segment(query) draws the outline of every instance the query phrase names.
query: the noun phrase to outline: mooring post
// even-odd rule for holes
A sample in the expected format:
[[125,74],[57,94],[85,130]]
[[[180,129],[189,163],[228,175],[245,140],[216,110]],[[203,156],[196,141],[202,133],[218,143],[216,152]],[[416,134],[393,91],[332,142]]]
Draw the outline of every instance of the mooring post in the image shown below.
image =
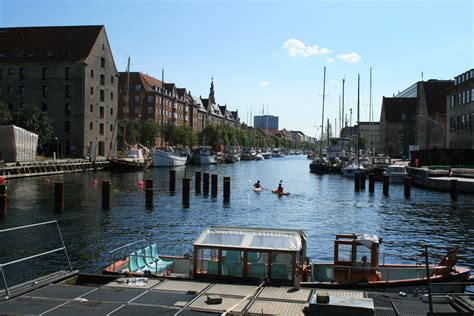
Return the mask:
[[365,181],[366,183],[366,174],[365,172],[361,172],[360,175],[360,186],[361,190],[365,190],[366,185]]
[[172,192],[174,192],[176,187],[176,171],[172,169],[173,170],[170,170],[169,186],[169,190]]
[[182,195],[182,201],[185,206],[189,206],[190,198],[190,179],[189,177],[185,177],[183,178]]
[[389,193],[389,175],[383,175],[383,193],[384,195],[388,195]]
[[229,203],[230,201],[230,177],[227,176],[223,178],[223,198],[225,203]]
[[196,193],[200,193],[201,191],[201,183],[202,173],[198,171],[198,172],[195,173],[195,191]]
[[451,186],[450,192],[451,194],[451,199],[453,200],[457,200],[458,194],[458,180],[454,179],[452,180],[450,180]]
[[369,192],[372,193],[374,192],[374,185],[375,179],[375,175],[374,173],[370,173],[369,176]]
[[203,194],[205,195],[209,195],[209,180],[210,176],[209,173],[204,173],[203,176]]
[[102,208],[105,209],[109,209],[111,204],[111,189],[110,191],[111,181],[109,180],[103,180],[102,183]]
[[54,206],[56,210],[63,210],[64,208],[64,183],[62,182],[55,182],[54,191]]
[[218,175],[214,174],[212,174],[211,179],[211,196],[213,197],[217,197],[218,187]]
[[356,172],[354,175],[354,179],[355,191],[360,191],[360,182],[361,176],[359,172]]
[[7,188],[6,184],[0,184],[0,212],[5,212],[7,209]]
[[147,179],[145,183],[145,196],[146,206],[149,207],[153,206],[153,199],[154,191],[153,184],[153,180],[149,179]]
[[404,194],[405,198],[409,198],[411,194],[411,177],[405,177],[404,180]]

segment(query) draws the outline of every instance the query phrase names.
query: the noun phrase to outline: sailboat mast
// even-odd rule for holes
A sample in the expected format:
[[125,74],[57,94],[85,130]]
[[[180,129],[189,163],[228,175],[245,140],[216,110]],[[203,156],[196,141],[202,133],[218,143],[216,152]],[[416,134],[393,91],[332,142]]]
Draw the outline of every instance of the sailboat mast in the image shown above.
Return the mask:
[[358,82],[357,109],[357,126],[358,124],[357,133],[357,140],[356,144],[357,156],[357,167],[359,170],[359,147],[360,129],[360,74],[358,74]]
[[[160,145],[162,147],[164,147],[163,143],[164,131],[164,109],[163,102],[164,104],[163,96],[160,101],[161,101],[161,120]],[[162,96],[164,93],[164,88],[165,90],[164,83],[164,70],[162,67],[162,92],[161,90]],[[201,132],[203,132],[202,130]]]
[[125,117],[124,134],[124,142],[127,143],[127,132],[126,134],[127,128],[127,122],[129,118],[129,104],[130,104],[129,100],[130,94],[129,95],[130,87],[130,55],[128,58],[127,67],[127,71],[126,69],[127,75],[127,79],[126,100],[125,109],[126,113]]
[[322,154],[323,135],[324,133],[324,115],[325,97],[325,87],[326,71],[326,67],[324,67],[323,86],[323,90],[322,109],[322,113],[321,137],[320,156],[321,158]]
[[[342,108],[343,124],[343,128],[345,124],[344,123],[344,112],[345,114],[344,109],[344,90],[345,82],[345,78],[343,78],[342,85]],[[347,122],[347,119],[346,120]]]
[[370,83],[369,102],[370,103],[369,105],[371,121],[371,137],[372,151],[372,155],[375,156],[375,151],[374,132],[374,116],[373,111],[372,92],[372,67],[370,67]]

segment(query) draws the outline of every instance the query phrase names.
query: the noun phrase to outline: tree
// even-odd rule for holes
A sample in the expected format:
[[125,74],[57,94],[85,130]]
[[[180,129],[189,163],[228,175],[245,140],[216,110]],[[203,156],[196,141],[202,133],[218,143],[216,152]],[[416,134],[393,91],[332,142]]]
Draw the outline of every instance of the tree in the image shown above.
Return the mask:
[[140,131],[140,142],[148,147],[152,146],[153,148],[155,145],[156,139],[159,135],[160,128],[159,124],[156,123],[152,121],[147,121],[141,126]]
[[5,105],[2,101],[0,104],[0,125],[7,125],[12,123],[12,116],[10,111]]
[[46,144],[51,138],[53,134],[53,129],[51,120],[46,112],[41,111],[35,104],[27,104],[16,114],[14,120],[17,124],[16,125],[34,133],[38,134],[38,145]]

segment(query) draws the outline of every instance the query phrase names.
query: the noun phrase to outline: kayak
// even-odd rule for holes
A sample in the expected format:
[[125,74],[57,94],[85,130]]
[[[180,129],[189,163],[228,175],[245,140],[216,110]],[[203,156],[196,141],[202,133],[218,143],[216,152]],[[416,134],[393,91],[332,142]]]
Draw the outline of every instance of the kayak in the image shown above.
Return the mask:
[[262,191],[263,188],[262,187],[258,188],[255,188],[254,186],[254,191],[258,193]]
[[273,189],[275,190],[272,190],[272,193],[278,194],[280,196],[284,195],[288,195],[290,194],[289,192],[285,192],[279,193],[277,189]]

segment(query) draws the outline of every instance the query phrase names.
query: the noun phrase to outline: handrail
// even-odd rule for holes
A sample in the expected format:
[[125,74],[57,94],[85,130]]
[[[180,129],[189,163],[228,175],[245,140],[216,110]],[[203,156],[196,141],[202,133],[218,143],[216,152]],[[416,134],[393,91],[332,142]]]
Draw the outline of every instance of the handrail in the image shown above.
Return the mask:
[[110,251],[109,250],[109,254],[111,254],[118,250],[123,249],[121,248],[125,248],[134,244],[146,241],[146,239],[140,239],[142,240],[135,241],[119,247],[114,249]]
[[46,225],[51,224],[56,224],[57,229],[59,234],[62,245],[62,247],[54,249],[44,252],[30,256],[11,261],[6,263],[0,263],[0,270],[7,295],[10,296],[10,291],[6,279],[5,274],[4,267],[42,256],[46,255],[60,251],[64,251],[70,270],[70,271],[74,271],[73,270],[66,248],[59,225],[58,220],[49,221],[33,224],[10,228],[0,230],[0,234],[2,233],[9,232],[22,229]]

